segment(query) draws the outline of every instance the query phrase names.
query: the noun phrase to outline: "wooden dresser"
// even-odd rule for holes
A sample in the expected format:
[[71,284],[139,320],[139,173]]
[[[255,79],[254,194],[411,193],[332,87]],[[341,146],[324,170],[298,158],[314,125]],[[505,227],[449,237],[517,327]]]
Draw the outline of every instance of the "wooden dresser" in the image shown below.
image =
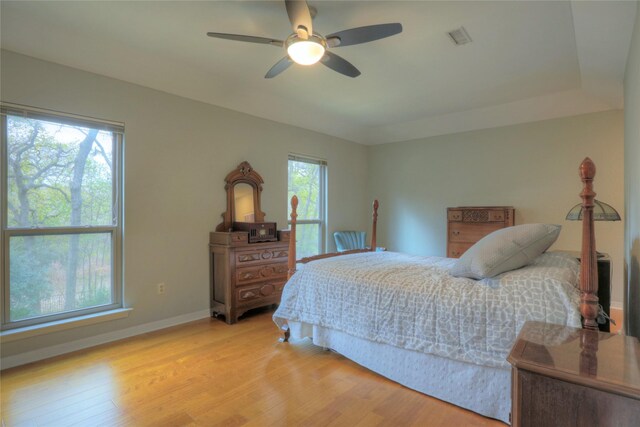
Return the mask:
[[526,322],[507,360],[512,364],[512,427],[523,426],[574,426],[578,427],[601,426],[640,426],[640,344],[636,338],[583,329],[574,328],[537,322]]
[[496,230],[506,227],[514,225],[514,207],[499,207],[455,207],[447,208],[447,257],[452,258],[458,258],[475,243],[486,235]]
[[239,231],[225,232],[210,232],[211,315],[215,317],[222,314],[229,325],[235,323],[242,314],[250,309],[279,303],[283,287],[286,281],[288,268],[287,262],[288,258],[289,231],[282,230],[278,232],[278,242],[248,243],[248,233]]

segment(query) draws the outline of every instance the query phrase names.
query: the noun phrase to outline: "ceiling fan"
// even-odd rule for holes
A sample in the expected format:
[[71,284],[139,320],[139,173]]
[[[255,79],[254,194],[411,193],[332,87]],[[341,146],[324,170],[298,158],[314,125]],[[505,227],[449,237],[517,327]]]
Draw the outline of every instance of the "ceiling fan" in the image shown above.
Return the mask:
[[285,47],[287,55],[275,64],[266,74],[264,78],[273,78],[284,71],[295,62],[302,65],[310,65],[320,62],[333,70],[350,77],[356,77],[361,74],[359,70],[349,62],[327,49],[364,43],[388,37],[402,32],[402,25],[398,23],[379,24],[349,29],[323,36],[313,31],[312,24],[312,19],[315,15],[315,9],[308,6],[306,0],[285,0],[286,10],[294,31],[285,41],[270,38],[211,32],[206,33],[210,37],[247,42],[272,45],[278,47]]

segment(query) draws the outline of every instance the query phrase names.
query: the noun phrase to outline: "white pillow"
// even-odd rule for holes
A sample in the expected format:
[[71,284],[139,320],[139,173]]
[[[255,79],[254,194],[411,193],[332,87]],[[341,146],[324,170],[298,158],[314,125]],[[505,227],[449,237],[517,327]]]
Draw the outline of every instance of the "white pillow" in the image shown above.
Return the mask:
[[561,225],[545,224],[524,224],[498,230],[482,238],[463,254],[453,267],[450,273],[456,277],[466,277],[476,279],[481,279],[495,276],[501,273],[519,268],[529,264],[537,257],[548,249],[556,241],[561,229]]

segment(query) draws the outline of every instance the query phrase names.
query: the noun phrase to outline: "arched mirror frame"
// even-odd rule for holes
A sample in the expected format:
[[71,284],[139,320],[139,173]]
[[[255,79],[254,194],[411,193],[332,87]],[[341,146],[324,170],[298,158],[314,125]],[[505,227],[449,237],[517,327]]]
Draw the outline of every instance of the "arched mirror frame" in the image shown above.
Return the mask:
[[263,222],[265,213],[261,211],[261,204],[260,204],[263,180],[262,178],[247,161],[243,161],[232,171],[225,178],[226,183],[225,188],[227,195],[227,209],[222,215],[224,221],[216,227],[216,231],[222,231],[226,232],[232,229],[235,216],[235,185],[242,183],[250,185],[253,190],[253,201],[255,222]]

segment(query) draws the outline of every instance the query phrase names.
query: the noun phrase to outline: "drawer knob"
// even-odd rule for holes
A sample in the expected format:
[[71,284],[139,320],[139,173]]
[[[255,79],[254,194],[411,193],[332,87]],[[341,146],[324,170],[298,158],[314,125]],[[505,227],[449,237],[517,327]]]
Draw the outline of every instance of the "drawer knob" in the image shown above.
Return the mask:
[[246,291],[241,294],[241,298],[243,299],[247,299],[256,297],[258,295],[251,291]]
[[458,231],[454,231],[451,233],[455,236],[457,236],[461,233]]

